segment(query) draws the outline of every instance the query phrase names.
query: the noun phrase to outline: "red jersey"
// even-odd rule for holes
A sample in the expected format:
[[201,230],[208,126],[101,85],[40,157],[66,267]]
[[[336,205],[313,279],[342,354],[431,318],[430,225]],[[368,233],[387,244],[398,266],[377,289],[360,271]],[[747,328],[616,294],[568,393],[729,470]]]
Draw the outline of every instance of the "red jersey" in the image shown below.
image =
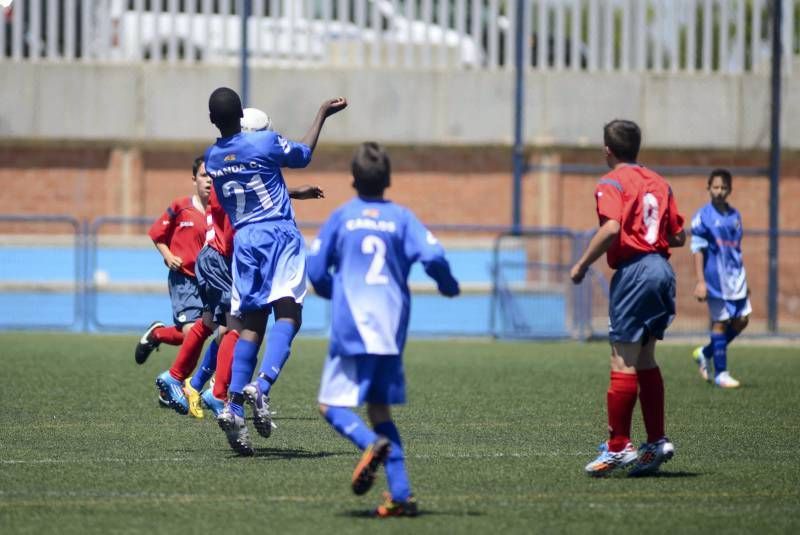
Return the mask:
[[194,205],[191,197],[185,197],[174,200],[160,218],[156,220],[150,228],[148,234],[155,243],[162,243],[168,246],[171,252],[182,259],[181,273],[194,277],[194,268],[197,255],[205,243],[206,226],[204,213],[197,209]]
[[234,230],[227,215],[219,202],[213,187],[212,188],[210,194],[206,212],[206,243],[222,255],[227,258],[231,257],[233,250],[233,242]]
[[684,217],[679,213],[670,185],[658,174],[644,167],[634,164],[618,167],[600,180],[595,191],[598,217],[601,225],[608,219],[613,219],[619,222],[621,226],[619,237],[607,251],[607,260],[610,267],[616,269],[624,262],[640,254],[659,253],[668,258],[669,254],[668,236],[678,234],[683,228]]

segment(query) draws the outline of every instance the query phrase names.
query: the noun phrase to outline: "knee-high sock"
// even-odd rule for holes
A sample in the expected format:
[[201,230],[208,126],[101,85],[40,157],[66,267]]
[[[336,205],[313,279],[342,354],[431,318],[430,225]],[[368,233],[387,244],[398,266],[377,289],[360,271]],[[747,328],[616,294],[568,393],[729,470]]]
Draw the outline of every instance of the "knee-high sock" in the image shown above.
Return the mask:
[[291,346],[292,341],[298,330],[293,322],[284,320],[278,320],[274,324],[268,335],[265,353],[258,378],[259,387],[263,393],[268,394],[272,385],[277,379],[290,354]]
[[209,345],[206,351],[199,367],[196,372],[192,377],[190,384],[195,390],[200,391],[214,373],[217,367],[218,347],[217,341],[214,338]]
[[258,356],[259,344],[244,339],[240,337],[236,343],[234,350],[231,377],[231,383],[229,388],[230,394],[241,394],[244,387],[250,382],[257,363]]
[[609,452],[621,452],[630,441],[631,427],[632,418],[637,396],[637,379],[635,374],[628,374],[615,371],[611,371],[609,387],[607,391],[607,405],[609,433],[610,437],[608,442]]
[[170,375],[174,378],[181,381],[185,380],[192,372],[196,366],[205,340],[214,332],[205,325],[202,320],[197,320],[186,335],[170,370]]
[[385,470],[390,493],[394,501],[404,501],[408,499],[411,494],[411,489],[404,461],[404,453],[400,436],[396,426],[393,421],[388,421],[375,426],[375,432],[388,438],[391,442],[391,446],[388,457],[385,463]]
[[378,438],[377,436],[354,411],[344,407],[329,407],[325,415],[325,419],[336,431],[363,451]]
[[713,349],[714,373],[715,376],[719,374],[727,369],[727,338],[726,334],[713,333],[711,337]]
[[647,441],[649,443],[655,442],[665,436],[664,423],[664,387],[663,380],[659,367],[650,369],[637,371],[639,387],[639,397],[646,431],[648,436]]
[[158,327],[152,331],[152,336],[153,340],[170,345],[181,345],[184,339],[183,330],[176,326],[170,326],[168,327]]
[[231,382],[232,366],[235,345],[239,338],[239,332],[234,330],[226,333],[222,339],[217,356],[217,363],[216,378],[213,389],[213,395],[218,399],[223,400],[227,399],[228,391]]

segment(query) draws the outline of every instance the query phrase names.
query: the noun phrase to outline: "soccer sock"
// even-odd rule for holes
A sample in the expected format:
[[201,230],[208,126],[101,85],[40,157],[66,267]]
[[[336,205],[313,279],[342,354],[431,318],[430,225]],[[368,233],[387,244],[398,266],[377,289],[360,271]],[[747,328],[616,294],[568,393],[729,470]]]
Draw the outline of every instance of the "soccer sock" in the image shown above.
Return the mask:
[[239,332],[234,330],[226,333],[223,337],[218,350],[217,361],[216,378],[213,389],[213,395],[218,399],[223,400],[227,398],[229,388],[231,380],[231,369],[234,351],[234,348],[239,338]]
[[272,385],[277,379],[290,354],[291,346],[294,337],[298,331],[296,325],[292,321],[282,320],[278,320],[274,324],[268,335],[264,358],[260,370],[258,380],[259,388],[264,394],[268,394]]
[[198,319],[187,333],[170,370],[170,375],[177,380],[182,381],[195,369],[201,353],[204,341],[214,332],[205,325],[201,319]]
[[235,345],[231,370],[231,382],[229,388],[230,394],[241,394],[244,387],[250,382],[257,363],[258,356],[259,344],[254,342],[239,338]]
[[231,393],[230,397],[229,406],[232,412],[236,415],[240,417],[244,418],[244,398],[243,394],[239,393]]
[[212,376],[217,366],[218,348],[217,340],[212,340],[207,349],[199,368],[190,381],[191,386],[199,392],[205,384]]
[[396,426],[393,421],[388,421],[375,426],[375,432],[388,438],[391,442],[391,446],[389,454],[385,464],[386,477],[390,493],[393,500],[398,501],[405,501],[410,497],[411,493],[410,485],[407,474],[404,461],[404,453],[400,436]]
[[711,337],[713,349],[714,373],[715,376],[726,370],[727,364],[727,336],[723,333],[713,333]]
[[184,339],[183,331],[177,326],[171,326],[169,327],[158,327],[152,331],[152,339],[160,343],[165,343],[169,345],[181,345]]
[[377,436],[354,411],[343,407],[328,407],[324,418],[337,432],[357,446],[360,450],[364,450],[377,439]]
[[649,369],[636,371],[639,385],[639,396],[645,428],[648,436],[647,441],[649,444],[655,442],[665,436],[664,425],[664,388],[663,379],[659,367]]
[[726,342],[728,345],[739,335],[741,331],[737,331],[730,323],[726,328],[725,334],[726,338]]
[[610,437],[608,443],[608,449],[612,452],[621,452],[630,441],[631,427],[632,418],[637,396],[637,375],[614,371],[611,371],[609,387],[607,393],[608,424]]

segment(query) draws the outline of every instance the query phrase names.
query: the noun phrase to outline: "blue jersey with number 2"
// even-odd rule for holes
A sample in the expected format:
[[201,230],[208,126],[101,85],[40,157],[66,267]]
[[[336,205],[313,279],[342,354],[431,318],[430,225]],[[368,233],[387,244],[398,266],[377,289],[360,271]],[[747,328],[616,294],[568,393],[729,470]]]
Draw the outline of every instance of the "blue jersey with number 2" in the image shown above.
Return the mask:
[[281,167],[300,168],[307,166],[311,159],[311,150],[307,145],[290,141],[272,131],[239,133],[229,137],[217,139],[216,143],[208,148],[205,154],[206,172],[212,177],[215,190],[220,203],[228,215],[234,227],[238,229],[247,224],[262,221],[293,221],[294,215],[284,180],[281,171]]
[[410,308],[410,296],[407,280],[412,264],[419,260],[427,273],[437,282],[439,291],[444,295],[453,296],[459,294],[459,285],[452,275],[442,247],[409,209],[385,200],[367,200],[355,198],[335,211],[324,225],[312,246],[308,259],[308,276],[320,296],[332,299],[331,355],[349,356],[369,354],[376,355],[401,355],[406,339]]

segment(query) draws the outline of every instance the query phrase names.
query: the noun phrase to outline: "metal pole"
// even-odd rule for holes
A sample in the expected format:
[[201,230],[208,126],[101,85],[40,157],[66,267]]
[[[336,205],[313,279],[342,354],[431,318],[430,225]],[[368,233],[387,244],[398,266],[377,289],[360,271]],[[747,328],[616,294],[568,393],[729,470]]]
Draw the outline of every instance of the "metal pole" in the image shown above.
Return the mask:
[[525,11],[525,0],[516,0],[515,60],[515,86],[513,171],[512,214],[512,233],[516,235],[520,233],[521,225],[522,177],[525,171],[523,132],[524,108],[524,81],[525,67],[523,63],[523,48],[525,41],[523,20]]
[[781,76],[782,54],[782,0],[773,0],[771,83],[771,138],[769,172],[770,177],[769,200],[768,297],[767,295],[768,328],[770,332],[776,333],[778,328],[778,234],[780,159],[781,153],[780,128],[781,106]]
[[242,106],[247,108],[249,100],[249,70],[248,37],[248,25],[247,23],[252,11],[252,0],[241,0],[241,38],[240,61],[241,88],[240,89]]

